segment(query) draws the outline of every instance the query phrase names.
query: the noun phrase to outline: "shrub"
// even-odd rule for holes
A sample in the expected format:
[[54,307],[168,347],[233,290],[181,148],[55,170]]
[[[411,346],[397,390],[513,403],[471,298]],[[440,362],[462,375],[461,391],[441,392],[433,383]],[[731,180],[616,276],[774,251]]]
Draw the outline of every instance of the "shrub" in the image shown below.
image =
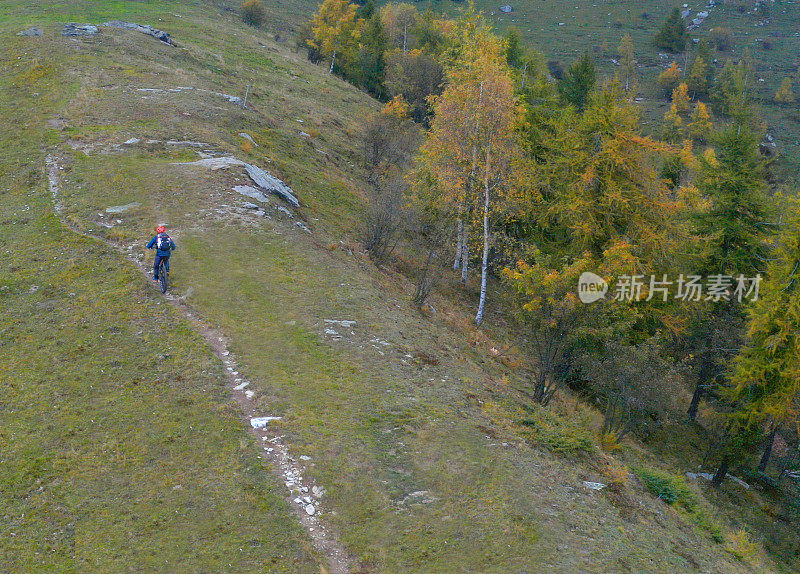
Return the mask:
[[731,48],[732,42],[733,34],[730,28],[718,26],[711,29],[710,32],[711,41],[715,44],[718,50],[722,51],[726,51]]
[[721,527],[713,516],[712,511],[708,503],[700,501],[688,488],[683,477],[655,469],[637,468],[632,471],[641,479],[647,489],[654,495],[663,500],[668,504],[676,506],[683,510],[696,525],[707,531],[715,542],[722,543],[724,539]]
[[525,407],[530,415],[519,422],[531,431],[530,438],[536,443],[540,444],[552,452],[573,455],[585,454],[593,452],[594,446],[588,420],[583,419],[575,420],[576,416],[559,415],[551,409],[537,405]]
[[266,15],[261,0],[246,0],[242,5],[242,18],[244,22],[252,26],[261,26],[263,23]]
[[751,539],[749,534],[744,530],[738,530],[738,531],[726,534],[725,537],[725,549],[741,561],[750,563],[754,561],[758,553],[759,545]]

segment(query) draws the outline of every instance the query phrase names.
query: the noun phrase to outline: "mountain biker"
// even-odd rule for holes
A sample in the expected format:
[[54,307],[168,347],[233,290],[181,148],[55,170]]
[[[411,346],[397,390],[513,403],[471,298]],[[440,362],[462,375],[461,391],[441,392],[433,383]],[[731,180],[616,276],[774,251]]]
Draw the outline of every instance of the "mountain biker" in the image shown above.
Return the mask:
[[153,281],[159,282],[158,272],[160,263],[164,261],[165,269],[169,273],[169,260],[172,251],[176,249],[176,245],[166,232],[166,226],[160,225],[156,228],[157,235],[152,238],[146,247],[150,249],[156,248],[156,252],[154,264],[154,272]]

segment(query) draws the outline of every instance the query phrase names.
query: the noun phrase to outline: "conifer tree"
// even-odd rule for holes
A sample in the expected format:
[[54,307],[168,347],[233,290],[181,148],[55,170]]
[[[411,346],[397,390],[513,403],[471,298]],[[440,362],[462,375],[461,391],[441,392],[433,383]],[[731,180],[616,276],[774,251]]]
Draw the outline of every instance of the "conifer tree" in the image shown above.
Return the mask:
[[681,72],[678,67],[677,62],[673,61],[670,66],[659,75],[657,81],[658,86],[663,90],[665,95],[669,95],[677,87],[680,82]]
[[713,122],[707,106],[702,102],[698,101],[695,105],[694,110],[691,116],[691,121],[688,127],[691,137],[698,142],[705,143],[708,139],[713,128]]
[[686,82],[680,84],[672,93],[672,100],[673,104],[676,108],[678,114],[682,115],[687,113],[690,108],[690,99]]
[[660,48],[673,52],[683,52],[686,47],[688,35],[684,21],[679,10],[676,6],[672,11],[661,27],[654,40],[655,45]]
[[582,57],[577,60],[567,71],[562,79],[558,82],[558,89],[563,101],[576,107],[579,111],[583,111],[589,98],[590,93],[594,90],[596,79],[596,74],[594,62],[589,54],[585,53]]

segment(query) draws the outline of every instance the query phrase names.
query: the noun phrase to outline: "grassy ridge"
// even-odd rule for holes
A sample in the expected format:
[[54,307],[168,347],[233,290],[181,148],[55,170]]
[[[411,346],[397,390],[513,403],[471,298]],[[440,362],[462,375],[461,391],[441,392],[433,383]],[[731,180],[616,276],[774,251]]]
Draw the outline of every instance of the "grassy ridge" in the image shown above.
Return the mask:
[[[328,490],[323,507],[347,546],[373,572],[617,571],[681,571],[696,565],[710,572],[737,572],[749,569],[641,491],[631,488],[638,514],[631,520],[610,496],[588,492],[580,481],[605,478],[588,462],[562,459],[541,449],[506,418],[526,374],[490,357],[491,339],[473,330],[456,307],[436,300],[437,315],[425,321],[408,307],[409,284],[394,274],[381,272],[347,250],[361,212],[358,127],[377,104],[229,14],[211,10],[211,3],[128,3],[114,15],[155,24],[160,17],[183,48],[166,48],[141,35],[111,30],[88,40],[61,40],[55,20],[42,40],[12,39],[5,60],[28,52],[18,71],[26,94],[10,91],[7,103],[35,110],[33,93],[46,94],[65,84],[70,92],[19,123],[39,130],[48,117],[60,115],[67,126],[42,135],[64,162],[62,197],[65,216],[75,225],[140,251],[155,221],[166,220],[180,247],[173,263],[176,294],[231,337],[231,347],[265,414],[283,415],[282,429],[296,454],[310,456],[308,473]],[[53,396],[81,384],[68,403],[74,415],[68,422],[90,434],[82,446],[92,464],[76,466],[93,495],[85,500],[76,481],[54,485],[50,506],[80,505],[93,534],[79,537],[80,557],[90,556],[99,571],[131,566],[149,570],[184,556],[184,570],[250,570],[257,559],[278,561],[268,570],[313,570],[302,536],[296,531],[227,404],[216,361],[164,304],[143,287],[140,276],[105,247],[64,232],[50,212],[41,172],[40,136],[21,143],[5,128],[5,155],[22,158],[23,172],[8,170],[16,191],[0,197],[19,218],[30,197],[36,197],[36,210],[59,232],[58,241],[45,241],[36,273],[67,273],[72,258],[81,278],[61,296],[47,276],[24,275],[26,254],[2,278],[15,288],[8,345],[0,349],[9,366],[24,371],[22,355],[36,356],[37,370],[11,380],[22,393],[3,417],[25,429],[50,416],[32,381],[46,380],[47,357],[80,357],[57,368]],[[230,189],[245,178],[239,171],[213,173],[172,165],[194,155],[165,145],[110,148],[131,137],[198,140],[269,168],[296,188],[313,238],[296,226],[297,218],[269,210],[270,220],[238,208],[244,200]],[[250,81],[253,107],[247,112],[205,92],[153,96],[135,90],[186,85],[234,94]],[[12,453],[19,476],[61,438],[67,422],[26,439],[32,446]],[[134,201],[141,205],[124,213],[110,231],[99,225],[106,207]],[[106,17],[106,4],[85,2],[69,19],[98,22]],[[324,319],[352,319],[358,323],[339,340],[326,337]],[[45,538],[50,531],[38,523],[26,526],[28,539]],[[50,562],[67,570],[75,561],[66,549]],[[24,494],[15,498],[13,516],[30,510]],[[180,518],[179,495],[194,509],[189,521]],[[61,349],[38,334],[62,331]],[[108,544],[99,537],[101,526],[118,525]],[[129,466],[106,463],[121,447]],[[4,251],[15,237],[14,229],[3,227]],[[250,147],[236,134],[250,132],[259,147]],[[552,434],[563,432],[548,419],[540,426]],[[45,293],[59,314],[47,315]],[[577,417],[570,406],[563,406],[562,418]],[[141,541],[144,535],[158,537],[151,547]],[[28,492],[36,492],[35,478],[27,478]],[[17,2],[17,15],[33,2]],[[53,77],[37,76],[50,66]],[[93,283],[98,268],[103,282]]]
[[144,282],[138,271],[100,242],[81,237],[65,229],[54,214],[43,168],[42,141],[53,141],[55,135],[44,131],[45,122],[70,96],[76,86],[63,73],[63,68],[42,51],[4,32],[1,58],[11,70],[0,82],[0,203],[3,220],[0,226],[0,307],[0,379],[3,395],[0,411],[0,515],[0,571],[19,571],[224,570],[261,571],[308,571],[317,568],[306,537],[295,523],[279,488],[257,453],[226,393],[220,365],[205,345]]

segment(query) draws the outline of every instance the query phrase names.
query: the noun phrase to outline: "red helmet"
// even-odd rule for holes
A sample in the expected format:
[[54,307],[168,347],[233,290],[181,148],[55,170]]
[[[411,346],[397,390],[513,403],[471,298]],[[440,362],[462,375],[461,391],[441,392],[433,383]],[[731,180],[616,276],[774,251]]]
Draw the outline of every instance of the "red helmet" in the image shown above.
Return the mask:
[[159,225],[156,230],[158,234],[163,233],[167,232],[166,231],[166,227],[163,225]]

